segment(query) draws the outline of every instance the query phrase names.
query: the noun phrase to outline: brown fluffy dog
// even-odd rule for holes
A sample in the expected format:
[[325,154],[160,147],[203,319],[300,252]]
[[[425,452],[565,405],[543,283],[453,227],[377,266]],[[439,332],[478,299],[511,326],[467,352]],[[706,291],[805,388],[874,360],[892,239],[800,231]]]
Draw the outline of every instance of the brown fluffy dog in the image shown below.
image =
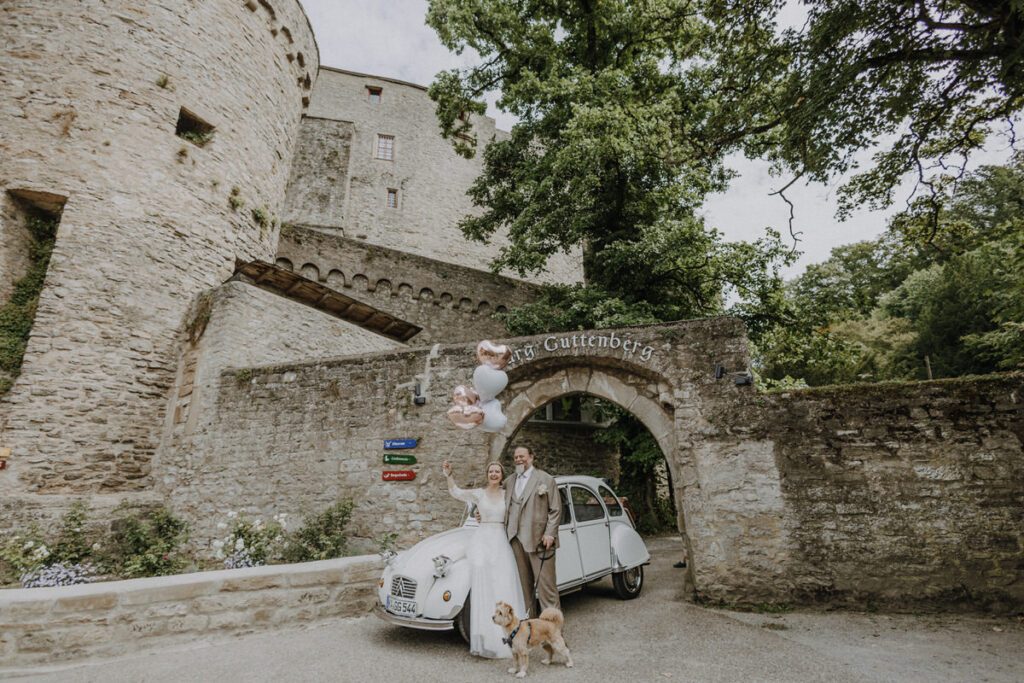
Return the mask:
[[538,618],[520,621],[511,606],[504,602],[498,602],[492,620],[504,629],[506,634],[506,642],[510,642],[513,654],[513,666],[508,669],[509,673],[515,673],[517,678],[525,677],[527,672],[530,648],[542,645],[546,653],[543,664],[550,664],[552,655],[557,652],[565,657],[567,667],[573,667],[573,661],[561,633],[564,618],[561,611],[553,607],[545,608]]

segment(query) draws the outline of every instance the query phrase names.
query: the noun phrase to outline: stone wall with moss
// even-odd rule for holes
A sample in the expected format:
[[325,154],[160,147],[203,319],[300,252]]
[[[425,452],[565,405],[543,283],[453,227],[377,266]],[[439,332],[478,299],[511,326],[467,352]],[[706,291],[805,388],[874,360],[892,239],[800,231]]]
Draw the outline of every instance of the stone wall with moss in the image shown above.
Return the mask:
[[[63,494],[145,493],[154,486],[152,465],[177,360],[179,333],[195,295],[230,278],[236,259],[272,259],[278,238],[270,218],[280,213],[292,152],[318,66],[318,50],[309,24],[297,0],[210,0],[205,2],[101,0],[12,0],[0,11],[0,37],[5,48],[0,88],[0,193],[51,194],[66,198],[59,231],[18,380],[0,402],[0,447],[11,448],[10,465],[0,473],[0,516],[7,522],[31,505],[25,500],[42,493],[59,506]],[[213,127],[213,136],[188,133],[202,122]]]

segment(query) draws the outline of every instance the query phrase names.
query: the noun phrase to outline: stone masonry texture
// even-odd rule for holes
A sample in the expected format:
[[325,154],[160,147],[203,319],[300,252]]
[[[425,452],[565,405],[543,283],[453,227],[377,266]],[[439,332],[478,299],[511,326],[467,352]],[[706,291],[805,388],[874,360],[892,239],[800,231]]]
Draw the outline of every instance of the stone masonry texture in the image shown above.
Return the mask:
[[416,346],[432,343],[476,340],[505,334],[505,325],[492,315],[525,304],[539,294],[538,288],[518,280],[503,277],[457,265],[381,247],[315,230],[289,227],[283,230],[278,249],[277,265],[300,273],[304,276],[424,328],[412,341]]
[[[99,493],[145,491],[152,485],[152,463],[175,370],[177,335],[195,295],[230,278],[236,259],[273,258],[278,234],[271,221],[262,226],[249,214],[259,206],[270,216],[280,213],[293,147],[318,67],[318,51],[308,22],[297,0],[166,0],[143,3],[90,0],[10,1],[0,6],[0,34],[4,47],[0,72],[0,189],[6,193],[41,192],[68,197],[19,381],[0,403],[0,445],[13,449],[11,467],[0,476],[0,517],[9,517],[25,493]],[[212,140],[202,147],[175,135],[181,109],[215,127]],[[232,192],[246,204],[235,211],[228,203]]]
[[369,612],[376,599],[375,591],[382,564],[379,556],[363,556],[290,565],[216,571],[65,587],[8,590],[0,593],[0,676],[13,675],[35,667],[89,658],[134,654],[151,647],[184,646],[202,640],[261,631],[328,618],[361,616]]
[[[323,67],[314,87],[310,108],[304,120],[290,180],[285,220],[330,229],[354,239],[484,271],[505,241],[499,234],[488,244],[465,241],[457,226],[460,219],[476,210],[465,193],[482,169],[482,147],[493,139],[507,137],[488,116],[473,116],[472,121],[478,141],[478,155],[468,160],[455,153],[449,140],[441,138],[433,104],[424,87],[399,81]],[[582,278],[582,263],[579,253],[552,256],[547,272],[536,276],[537,281],[576,282]],[[376,154],[377,136],[382,134],[394,137],[393,160],[378,159]],[[380,101],[375,103],[368,97],[368,87],[381,89]],[[388,189],[397,191],[397,206],[388,207]]]
[[[637,415],[660,443],[671,472],[681,532],[688,548],[690,580],[697,599],[734,603],[870,600],[894,605],[967,604],[995,609],[1019,609],[1024,600],[1021,542],[1024,483],[1021,442],[1024,377],[1014,374],[975,379],[765,395],[714,376],[715,363],[742,369],[749,361],[741,322],[725,318],[650,327],[508,339],[513,348],[535,352],[510,366],[510,385],[500,396],[510,425],[500,434],[456,430],[444,419],[452,386],[469,382],[476,363],[471,343],[252,368],[247,383],[236,382],[234,371],[220,373],[209,425],[188,440],[188,455],[168,483],[180,514],[199,519],[198,538],[214,538],[213,523],[240,499],[259,516],[321,508],[341,497],[357,502],[352,531],[357,547],[371,548],[384,533],[398,532],[401,547],[455,524],[462,506],[449,497],[437,472],[441,459],[450,458],[462,485],[481,484],[483,464],[504,452],[516,427],[539,407],[560,396],[585,393],[613,401]],[[418,437],[413,482],[382,482],[384,438]],[[412,403],[412,384],[420,382],[428,401],[423,407]],[[545,466],[562,471],[549,457]]]

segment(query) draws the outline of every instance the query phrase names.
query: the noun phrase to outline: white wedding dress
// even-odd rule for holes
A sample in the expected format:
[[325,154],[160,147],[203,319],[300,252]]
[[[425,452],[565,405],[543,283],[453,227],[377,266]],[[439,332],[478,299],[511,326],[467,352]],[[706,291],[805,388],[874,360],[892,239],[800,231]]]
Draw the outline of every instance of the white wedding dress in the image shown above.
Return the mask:
[[511,648],[501,641],[505,636],[504,630],[492,621],[496,603],[501,600],[511,605],[519,617],[524,618],[526,611],[518,570],[505,530],[505,503],[503,493],[493,495],[486,493],[485,489],[462,489],[452,484],[449,489],[454,498],[476,505],[481,517],[480,525],[472,531],[466,549],[468,560],[472,569],[470,600],[470,652],[475,655],[491,658],[511,658]]

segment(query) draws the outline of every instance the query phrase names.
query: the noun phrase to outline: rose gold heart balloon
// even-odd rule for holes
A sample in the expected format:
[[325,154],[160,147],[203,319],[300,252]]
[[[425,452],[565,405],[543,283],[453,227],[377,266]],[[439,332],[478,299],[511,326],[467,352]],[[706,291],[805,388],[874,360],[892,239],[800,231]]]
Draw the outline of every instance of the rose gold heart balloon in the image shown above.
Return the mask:
[[462,429],[467,430],[472,429],[482,423],[485,417],[482,409],[477,405],[471,405],[463,406],[457,405],[449,408],[446,414],[449,420],[456,426]]
[[507,345],[499,344],[495,344],[488,340],[483,340],[477,344],[476,354],[479,362],[492,368],[499,370],[503,370],[512,359],[512,352]]
[[479,395],[473,388],[462,385],[457,385],[452,392],[452,399],[456,406],[466,406],[478,404],[480,399]]

